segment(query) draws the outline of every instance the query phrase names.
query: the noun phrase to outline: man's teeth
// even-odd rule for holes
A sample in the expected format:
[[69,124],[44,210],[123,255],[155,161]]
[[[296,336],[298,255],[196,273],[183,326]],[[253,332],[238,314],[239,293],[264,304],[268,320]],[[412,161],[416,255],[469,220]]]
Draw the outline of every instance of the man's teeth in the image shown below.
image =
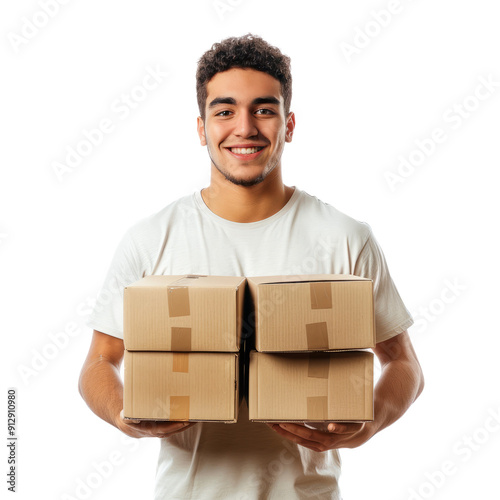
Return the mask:
[[262,147],[255,147],[251,148],[231,148],[231,151],[236,154],[252,154],[257,152],[264,148]]

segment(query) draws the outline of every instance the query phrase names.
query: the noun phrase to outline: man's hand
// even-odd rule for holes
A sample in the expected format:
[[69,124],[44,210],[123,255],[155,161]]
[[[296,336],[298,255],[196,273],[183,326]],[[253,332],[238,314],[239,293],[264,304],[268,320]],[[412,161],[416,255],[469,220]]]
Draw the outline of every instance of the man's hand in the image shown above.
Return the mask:
[[196,424],[196,422],[187,422],[171,421],[165,422],[132,420],[123,418],[123,411],[122,409],[115,423],[117,428],[126,434],[134,438],[151,437],[157,437],[164,438],[183,431]]
[[372,428],[371,422],[363,423],[341,423],[333,422],[328,425],[328,432],[312,429],[300,424],[283,422],[285,423],[279,423],[267,424],[276,432],[285,438],[297,444],[319,452],[323,452],[331,449],[344,448],[354,448],[363,444],[375,434]]
[[374,390],[374,408],[375,420],[361,424],[332,422],[328,427],[328,432],[324,432],[293,423],[268,424],[271,428],[284,437],[298,444],[316,451],[324,451],[337,448],[354,448],[363,444],[378,432],[390,425],[402,416],[423,390],[424,382],[421,368],[407,332],[406,331],[388,340],[378,343],[373,350],[381,364],[382,372]]

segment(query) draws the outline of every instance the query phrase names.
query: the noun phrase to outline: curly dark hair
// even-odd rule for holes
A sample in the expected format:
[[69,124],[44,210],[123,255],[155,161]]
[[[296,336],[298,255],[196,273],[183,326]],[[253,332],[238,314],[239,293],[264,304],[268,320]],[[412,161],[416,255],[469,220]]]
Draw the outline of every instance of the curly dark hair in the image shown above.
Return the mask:
[[266,73],[280,81],[282,94],[284,99],[285,116],[289,114],[292,94],[291,60],[276,47],[272,46],[260,37],[249,33],[240,37],[233,37],[227,38],[218,43],[213,44],[211,49],[204,53],[198,62],[196,77],[196,83],[197,99],[201,118],[205,121],[205,108],[207,96],[207,84],[215,74],[228,70],[234,67],[243,68],[251,68]]

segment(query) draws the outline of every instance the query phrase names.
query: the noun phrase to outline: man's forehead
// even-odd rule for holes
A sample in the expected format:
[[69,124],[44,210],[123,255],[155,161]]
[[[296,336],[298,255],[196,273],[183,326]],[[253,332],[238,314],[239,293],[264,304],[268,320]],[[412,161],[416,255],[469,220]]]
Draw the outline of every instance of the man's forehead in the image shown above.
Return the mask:
[[[234,105],[243,104],[243,105],[247,104],[244,100],[239,100],[232,97],[228,97],[218,96],[213,99],[212,100],[210,96],[207,100],[207,105],[209,109],[222,104]],[[279,106],[281,103],[280,99],[272,95],[268,96],[257,97],[252,99],[247,103],[253,106],[257,106],[263,104],[268,104],[275,105]]]
[[207,106],[215,99],[233,99],[236,104],[255,101],[257,99],[265,99],[265,102],[272,103],[273,100],[283,102],[283,97],[281,94],[281,86],[279,81],[266,73],[252,69],[232,68],[229,70],[218,73],[207,83]]

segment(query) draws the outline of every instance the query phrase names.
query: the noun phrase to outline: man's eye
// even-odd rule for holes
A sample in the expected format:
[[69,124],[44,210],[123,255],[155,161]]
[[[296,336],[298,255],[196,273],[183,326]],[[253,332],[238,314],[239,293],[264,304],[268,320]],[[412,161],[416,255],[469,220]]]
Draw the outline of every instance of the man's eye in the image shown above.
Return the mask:
[[259,109],[255,112],[257,113],[262,112],[266,112],[262,114],[273,114],[275,113],[271,110],[264,108],[260,108],[262,109]]
[[225,111],[222,111],[216,114],[215,116],[227,116],[229,115],[224,115],[224,113],[229,113],[231,112],[227,110],[223,110]]

